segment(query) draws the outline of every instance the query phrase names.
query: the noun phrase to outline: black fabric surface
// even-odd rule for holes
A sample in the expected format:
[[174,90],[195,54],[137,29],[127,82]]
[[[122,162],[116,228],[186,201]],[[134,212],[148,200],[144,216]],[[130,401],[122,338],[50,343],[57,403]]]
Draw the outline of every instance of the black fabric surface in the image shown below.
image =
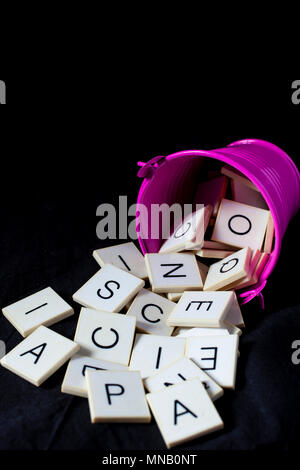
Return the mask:
[[[293,365],[291,358],[293,341],[300,338],[300,305],[294,305],[294,299],[289,296],[290,288],[286,270],[283,250],[283,267],[277,269],[273,276],[273,282],[281,285],[280,290],[272,289],[272,279],[266,289],[267,310],[262,312],[256,300],[244,307],[243,311],[247,327],[241,339],[236,391],[226,391],[224,397],[217,401],[216,405],[225,423],[225,430],[179,447],[187,449],[250,449],[274,445],[284,448],[295,445],[299,438],[299,366]],[[60,388],[66,366],[64,366],[41,386],[37,388],[3,368],[0,369],[1,396],[0,405],[0,449],[136,449],[166,449],[156,424],[91,424],[86,400],[60,393]],[[43,207],[44,217],[39,220],[34,239],[30,230],[24,232],[18,217],[13,217],[8,228],[15,237],[4,240],[1,235],[1,258],[8,261],[2,264],[1,295],[2,304],[6,305],[49,285],[74,306],[76,315],[60,322],[52,327],[56,331],[72,339],[80,307],[71,301],[71,295],[99,268],[91,256],[92,250],[100,244],[93,241],[94,226],[89,237],[85,228],[83,235],[77,227],[70,231],[68,211],[64,214],[62,210],[59,220],[53,206]],[[9,322],[1,315],[1,338],[6,342],[8,350],[12,349],[22,338]],[[82,207],[82,212],[74,214],[78,224],[86,227],[88,207]],[[280,306],[283,294],[290,307],[277,311],[273,307]],[[36,240],[45,238],[42,248]],[[45,236],[51,231],[52,237]]]
[[[246,327],[240,343],[236,391],[226,391],[224,396],[215,403],[225,423],[225,430],[179,447],[186,449],[254,449],[264,446],[276,446],[282,448],[296,446],[299,438],[299,367],[291,362],[293,340],[300,339],[300,306],[297,302],[298,294],[298,276],[292,274],[289,245],[294,246],[297,237],[292,233],[296,225],[294,220],[286,237],[280,261],[265,290],[266,311],[262,311],[256,299],[242,308],[245,319]],[[61,202],[54,204],[43,204],[39,211],[23,218],[18,214],[7,216],[1,236],[1,257],[2,261],[0,291],[2,306],[7,305],[49,285],[74,307],[75,315],[52,326],[53,330],[73,339],[80,307],[71,301],[72,294],[90,277],[97,271],[98,265],[91,255],[93,250],[101,245],[95,235],[94,206],[89,202],[76,206],[76,210]],[[166,449],[156,424],[91,424],[87,400],[62,394],[60,388],[66,367],[65,365],[38,389],[5,369],[0,368],[0,423],[0,449]],[[5,341],[9,352],[23,338],[2,315],[0,321],[1,339]]]
[[[173,105],[173,95],[159,102],[143,101],[144,112],[132,121],[121,110],[128,109],[123,102],[117,102],[121,114],[103,130],[99,131],[99,121],[87,116],[87,126],[83,125],[82,113],[75,114],[73,122],[66,127],[63,116],[45,127],[38,126],[39,116],[31,117],[23,127],[25,115],[7,116],[2,129],[7,138],[6,160],[2,167],[0,253],[0,307],[6,306],[49,285],[74,307],[75,315],[52,326],[53,330],[73,339],[80,307],[72,301],[72,294],[97,271],[98,265],[91,255],[94,249],[113,244],[109,241],[102,242],[96,238],[96,207],[103,202],[117,203],[119,195],[129,195],[129,203],[135,202],[140,181],[136,178],[136,162],[182,149],[218,147],[242,138],[253,137],[268,139],[281,146],[299,163],[298,116],[288,97],[282,95],[276,107],[254,88],[241,104],[239,89],[227,91],[227,102],[210,101],[205,91],[193,101],[183,98],[180,107]],[[225,424],[225,429],[183,445],[177,449],[203,450],[296,449],[300,438],[299,426],[300,366],[292,363],[292,343],[300,338],[300,305],[298,265],[299,223],[295,218],[291,223],[284,239],[280,259],[264,291],[266,308],[263,312],[257,299],[242,308],[246,328],[240,342],[236,391],[227,391],[215,404]],[[0,368],[0,450],[166,450],[155,421],[150,424],[91,424],[87,400],[60,393],[60,388],[66,368],[66,364],[38,389],[5,369]],[[0,319],[0,339],[6,342],[8,352],[23,338],[1,314]],[[205,119],[197,114],[194,109],[205,111]],[[11,131],[17,128],[17,139]],[[137,104],[133,111],[142,109]]]

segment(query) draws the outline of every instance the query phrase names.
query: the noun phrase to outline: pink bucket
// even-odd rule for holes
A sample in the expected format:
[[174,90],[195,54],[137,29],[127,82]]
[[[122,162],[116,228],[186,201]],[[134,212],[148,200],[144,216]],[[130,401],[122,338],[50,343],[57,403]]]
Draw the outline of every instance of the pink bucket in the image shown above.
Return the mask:
[[[275,228],[275,242],[273,250],[256,285],[239,294],[242,303],[246,303],[256,296],[260,294],[277,262],[280,252],[282,240],[290,220],[297,212],[300,206],[300,175],[294,163],[286,153],[276,146],[266,141],[250,139],[235,142],[224,148],[209,151],[197,150],[183,151],[166,156],[155,157],[146,163],[138,162],[140,169],[137,176],[144,178],[138,196],[137,203],[145,205],[150,215],[151,204],[161,204],[166,203],[170,205],[176,202],[183,204],[192,203],[198,181],[197,177],[206,158],[215,159],[230,165],[238,170],[251,180],[261,192],[273,216]],[[157,253],[163,241],[156,239],[144,239],[139,236],[139,242],[143,253]],[[149,232],[151,228],[151,220],[147,220]],[[143,224],[143,218],[140,214],[140,223]]]

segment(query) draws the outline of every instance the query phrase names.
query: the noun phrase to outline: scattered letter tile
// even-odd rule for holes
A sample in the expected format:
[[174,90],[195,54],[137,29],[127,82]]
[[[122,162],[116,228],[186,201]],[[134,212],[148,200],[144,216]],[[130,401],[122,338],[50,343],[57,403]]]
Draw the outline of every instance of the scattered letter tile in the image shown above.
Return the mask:
[[232,201],[223,198],[220,207],[214,228],[212,239],[219,242],[226,243],[241,248],[246,247],[250,247],[252,250],[261,249],[264,239],[270,213],[268,210],[261,209]]
[[184,250],[194,249],[202,245],[204,239],[204,235],[209,221],[212,208],[211,206],[207,206],[200,209],[186,217],[183,222],[177,225],[173,233],[162,245],[158,253],[167,253],[178,252]]
[[185,352],[185,338],[181,338],[141,334],[137,334],[134,345],[129,366],[130,370],[137,370],[141,372],[142,378],[145,378],[156,373],[162,368],[183,357]]
[[195,378],[147,395],[147,399],[153,414],[158,425],[164,440],[168,448],[223,428],[223,422],[209,396],[199,378]]
[[235,250],[229,250],[231,251],[225,250],[205,249],[201,249],[195,254],[198,256],[203,258],[222,259],[229,256],[234,253]]
[[168,293],[167,296],[168,299],[173,302],[177,302],[181,297],[183,293],[183,292],[180,293],[176,292],[178,293],[174,292],[170,292],[172,293]]
[[135,331],[136,318],[130,316],[85,308],[82,308],[80,314],[74,340],[81,346],[81,354],[125,365],[128,365]]
[[258,262],[253,273],[252,278],[253,284],[256,284],[258,281],[262,273],[263,269],[264,269],[269,258],[269,255],[266,253],[262,253]]
[[270,213],[266,231],[263,249],[263,252],[268,253],[268,254],[271,253],[273,246],[273,242],[275,231],[274,221],[271,213]]
[[99,310],[103,310],[111,312],[118,312],[142,289],[144,285],[144,281],[129,273],[110,264],[107,264],[88,281],[73,295],[73,299],[81,305]]
[[195,328],[197,327],[191,328],[183,327],[177,328],[176,333],[173,335],[176,337],[189,337],[206,336],[225,335],[229,335],[229,332],[226,325],[221,328]]
[[231,178],[246,186],[255,191],[259,192],[259,190],[254,183],[253,183],[239,171],[233,167],[230,166],[230,165],[226,165],[222,167],[221,172],[221,173],[229,178]]
[[233,283],[244,280],[249,274],[251,257],[251,248],[245,248],[240,250],[226,258],[211,265],[203,289],[205,291],[221,290],[221,289],[225,290],[230,288]]
[[238,334],[236,335],[241,336],[242,334],[242,330],[229,322],[225,320],[224,323],[224,329],[225,327],[230,335],[234,334]]
[[237,327],[245,327],[244,321],[239,304],[235,293],[233,293],[233,303],[226,316],[225,315],[225,320]]
[[90,357],[88,356],[83,356],[79,354],[74,355],[69,362],[67,369],[61,389],[62,392],[83,397],[87,397],[86,370],[128,370],[128,367],[123,365]]
[[186,339],[186,356],[193,360],[203,370],[217,382],[221,387],[234,389],[235,385],[236,370],[238,351],[239,336],[236,333],[228,336],[217,336],[195,337],[190,337]]
[[147,402],[141,377],[139,372],[129,371],[96,371],[88,370],[86,374],[87,378],[88,398],[92,423],[103,422],[134,422],[145,423],[151,421],[151,417]]
[[0,361],[1,365],[34,385],[39,386],[79,350],[79,345],[67,338],[55,332],[44,326],[40,326],[30,335],[20,343],[4,357]]
[[236,250],[236,248],[226,244],[220,242],[216,242],[211,240],[204,240],[203,249],[214,250],[237,251]]
[[145,257],[146,265],[149,276],[149,278],[153,291],[158,293],[181,292],[188,290],[201,290],[203,286],[202,280],[197,262],[195,256],[191,254],[179,253],[172,253],[170,254],[146,254]]
[[70,316],[74,313],[73,308],[69,305],[50,287],[49,287],[14,303],[2,309],[4,315],[20,333],[24,337],[28,336],[31,333],[38,327],[42,325],[49,326],[61,320]]
[[186,357],[184,357],[173,363],[156,374],[145,379],[144,383],[148,391],[152,393],[160,390],[172,385],[197,377],[200,379],[210,397],[213,401],[222,396],[224,392],[222,388],[198,366],[191,360]]
[[133,301],[126,314],[136,317],[136,327],[140,332],[168,336],[172,334],[174,328],[166,323],[169,315],[174,308],[176,304],[161,296],[146,289],[142,289]]
[[203,327],[212,327],[217,328],[222,326],[222,322],[233,305],[234,297],[234,293],[224,291],[220,292],[202,291],[193,291],[189,292],[184,292],[181,298],[171,313],[168,319],[168,324],[172,326]]
[[141,253],[138,249],[133,242],[124,243],[96,250],[93,251],[93,256],[102,268],[106,264],[111,264],[132,274],[138,277],[143,279],[147,278],[147,272],[143,255]]

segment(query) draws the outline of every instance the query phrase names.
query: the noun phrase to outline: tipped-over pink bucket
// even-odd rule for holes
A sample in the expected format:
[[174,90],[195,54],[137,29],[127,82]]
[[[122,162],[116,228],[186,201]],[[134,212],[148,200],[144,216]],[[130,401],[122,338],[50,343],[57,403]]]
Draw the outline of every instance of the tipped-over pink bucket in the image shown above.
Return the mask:
[[[275,241],[273,250],[260,276],[258,283],[247,290],[239,294],[244,304],[261,293],[279,257],[282,240],[290,220],[296,213],[300,206],[300,176],[296,166],[289,156],[282,150],[276,146],[266,141],[250,139],[235,142],[223,148],[210,151],[196,150],[181,151],[164,157],[160,156],[152,159],[146,163],[139,162],[140,169],[137,176],[144,178],[138,196],[138,203],[146,206],[150,215],[151,211],[151,204],[161,204],[166,203],[170,205],[174,203],[191,204],[193,199],[198,182],[198,176],[205,160],[209,158],[221,161],[237,169],[253,182],[260,191],[269,207],[273,217],[275,229]],[[159,251],[162,241],[158,239],[144,239],[140,237],[138,232],[139,242],[143,253]],[[143,217],[140,213],[139,223],[143,225]],[[151,226],[151,220],[147,220],[149,231]]]

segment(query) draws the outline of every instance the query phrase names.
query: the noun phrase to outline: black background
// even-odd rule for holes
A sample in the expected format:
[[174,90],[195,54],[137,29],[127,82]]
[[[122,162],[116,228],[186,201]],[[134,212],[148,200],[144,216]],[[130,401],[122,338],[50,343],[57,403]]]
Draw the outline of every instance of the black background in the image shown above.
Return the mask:
[[[96,236],[96,207],[103,202],[117,203],[119,195],[128,195],[129,204],[135,202],[141,181],[136,177],[138,160],[146,161],[156,155],[165,155],[181,150],[218,148],[242,138],[259,138],[271,141],[284,149],[299,166],[300,160],[299,122],[300,106],[292,105],[292,80],[232,77],[214,79],[198,76],[173,78],[158,74],[151,76],[146,72],[134,74],[106,75],[104,79],[80,77],[70,80],[57,76],[47,80],[43,77],[0,77],[7,82],[7,106],[1,108],[0,267],[0,298],[2,307],[50,285],[75,307],[75,315],[53,326],[54,330],[73,339],[79,308],[70,297],[99,267],[91,255],[92,250],[111,243],[99,241]],[[256,299],[243,308],[246,328],[241,339],[236,392],[227,391],[216,404],[225,424],[224,430],[180,446],[178,450],[263,450],[295,449],[299,441],[299,366],[291,364],[292,342],[300,338],[300,312],[298,264],[299,222],[296,218],[291,222],[285,237],[279,262],[264,291],[266,309],[262,311]],[[165,446],[155,423],[144,425],[115,424],[91,425],[86,400],[59,393],[65,370],[65,365],[38,389],[2,368],[0,372],[0,450],[88,450],[95,451],[164,450]],[[0,317],[0,338],[6,342],[8,351],[21,341],[21,336],[5,318]]]

